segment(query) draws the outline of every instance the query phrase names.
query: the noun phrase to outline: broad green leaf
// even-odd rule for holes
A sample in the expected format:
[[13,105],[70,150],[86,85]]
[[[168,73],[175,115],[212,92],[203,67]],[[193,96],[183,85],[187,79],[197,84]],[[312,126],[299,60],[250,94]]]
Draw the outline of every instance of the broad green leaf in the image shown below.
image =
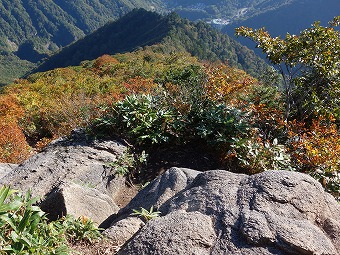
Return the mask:
[[19,209],[23,204],[21,201],[16,201],[18,200],[14,201],[8,204],[4,204],[0,205],[0,214],[7,213],[9,211],[14,211]]
[[30,222],[31,211],[27,209],[26,209],[23,217],[19,223],[17,230],[20,232],[22,232],[27,228],[25,227],[29,226]]
[[11,217],[10,217],[6,214],[2,214],[4,215],[0,215],[0,221],[2,221],[6,223],[11,226],[13,230],[17,232],[17,228],[15,220]]

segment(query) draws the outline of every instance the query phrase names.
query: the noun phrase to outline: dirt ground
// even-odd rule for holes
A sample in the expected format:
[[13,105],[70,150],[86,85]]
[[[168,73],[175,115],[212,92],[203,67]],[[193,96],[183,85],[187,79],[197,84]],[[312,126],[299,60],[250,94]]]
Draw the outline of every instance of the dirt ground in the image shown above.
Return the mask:
[[119,245],[109,240],[101,240],[97,242],[92,244],[79,242],[80,243],[73,244],[69,244],[69,247],[72,251],[71,255],[104,255],[108,254],[113,255],[117,253],[119,251],[120,247]]

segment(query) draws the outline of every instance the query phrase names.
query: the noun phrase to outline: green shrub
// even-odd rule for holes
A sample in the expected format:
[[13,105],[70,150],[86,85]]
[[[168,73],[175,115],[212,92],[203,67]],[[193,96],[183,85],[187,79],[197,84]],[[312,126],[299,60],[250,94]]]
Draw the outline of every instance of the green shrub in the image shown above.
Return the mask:
[[154,211],[154,209],[152,206],[149,211],[146,209],[142,207],[141,206],[140,210],[134,209],[132,215],[138,216],[145,220],[146,221],[148,221],[152,219],[160,216],[161,214],[161,212],[159,211]]
[[10,189],[9,187],[4,186],[0,188],[0,255],[16,254],[28,255],[27,254],[42,255],[50,254],[57,255],[67,255],[70,251],[66,245],[67,241],[76,241],[80,240],[91,241],[100,237],[100,233],[90,220],[79,219],[75,220],[69,217],[53,222],[48,222],[46,215],[39,207],[34,205],[38,199],[32,198],[29,191],[23,196],[15,190]]
[[86,217],[80,217],[77,219],[70,215],[67,216],[61,220],[61,224],[65,232],[65,237],[66,235],[67,240],[72,242],[83,241],[91,243],[96,240],[100,239],[101,237],[99,230],[94,224],[92,220]]
[[[107,135],[113,133],[122,135],[134,142],[142,145],[146,145],[176,142],[185,143],[201,140],[208,144],[216,145],[230,142],[233,136],[247,131],[246,115],[240,110],[207,100],[198,106],[193,106],[186,114],[181,114],[174,106],[161,103],[157,96],[147,95],[131,95],[124,100],[117,103],[111,108],[106,111],[104,115],[96,120],[93,126],[94,130],[98,131]],[[163,97],[162,101],[166,101]]]
[[39,207],[33,205],[37,199],[31,199],[29,191],[26,195],[21,195],[5,186],[0,189],[0,245],[1,249],[0,254],[68,254],[67,249],[62,231],[57,224],[47,222],[46,215],[41,211]]
[[231,145],[232,149],[229,153],[234,156],[239,166],[244,169],[248,173],[257,173],[268,170],[295,170],[291,165],[291,160],[290,156],[287,152],[285,146],[281,144],[278,144],[278,140],[275,139],[271,142],[267,141],[263,142],[261,139],[256,139],[256,137],[252,137],[248,138],[233,138],[233,142]]
[[143,150],[140,154],[136,153],[132,153],[128,150],[129,151],[125,151],[123,155],[119,156],[118,158],[115,162],[109,163],[109,166],[114,170],[114,174],[117,174],[121,176],[126,176],[132,173],[140,171],[141,166],[145,163],[146,163],[148,155]]
[[139,144],[157,144],[169,141],[171,135],[169,131],[169,126],[170,122],[173,118],[174,113],[158,103],[157,97],[149,95],[130,95],[124,100],[116,103],[109,109],[107,110],[106,114],[94,122],[94,128],[98,131],[106,135],[111,134],[119,134]]
[[236,108],[230,107],[224,104],[216,103],[212,101],[207,101],[203,107],[193,108],[188,115],[186,120],[189,124],[193,139],[202,139],[207,144],[215,146],[220,146],[224,148],[228,147],[232,140],[232,137],[241,135],[246,133],[248,129],[247,118],[247,114]]
[[[190,104],[191,107],[185,111],[176,107],[170,97],[163,97],[152,95],[132,95],[108,108],[104,112],[103,116],[97,119],[92,126],[92,132],[96,134],[109,135],[115,134],[123,137],[134,145],[142,146],[143,150],[147,151],[151,149],[156,150],[162,146],[181,146],[189,144],[198,149],[203,149],[210,152],[218,157],[230,149],[233,137],[246,136],[249,129],[248,120],[249,114],[236,108],[204,98],[196,98],[198,104]],[[129,165],[122,162],[118,162],[111,165],[124,175],[128,172]],[[125,161],[130,162],[126,158]]]

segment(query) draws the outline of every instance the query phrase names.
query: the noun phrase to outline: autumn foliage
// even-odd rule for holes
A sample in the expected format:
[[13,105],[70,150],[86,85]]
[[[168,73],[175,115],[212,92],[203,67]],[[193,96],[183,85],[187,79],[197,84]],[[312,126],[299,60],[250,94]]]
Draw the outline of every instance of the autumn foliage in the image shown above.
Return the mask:
[[252,77],[246,73],[242,70],[231,67],[227,65],[206,65],[205,71],[207,75],[208,80],[206,88],[207,92],[207,96],[212,100],[226,102],[235,101],[234,95],[246,94],[249,91],[250,85],[257,83],[256,79]]
[[18,122],[19,118],[23,116],[24,112],[22,108],[18,104],[16,98],[12,95],[6,94],[0,96],[0,162],[4,162],[15,163],[19,162],[27,158],[30,154],[30,148],[26,140],[26,138],[21,128],[19,127]]
[[69,134],[71,130],[77,127],[85,127],[96,136],[118,134],[131,143],[144,149],[160,150],[167,147],[190,146],[210,153],[215,156],[214,160],[219,167],[233,171],[251,174],[267,170],[289,170],[307,173],[319,180],[327,190],[338,196],[339,191],[340,151],[340,135],[336,120],[329,115],[303,119],[286,118],[285,103],[285,94],[277,86],[259,81],[243,71],[221,63],[202,63],[187,54],[160,54],[148,48],[133,53],[119,54],[112,56],[105,55],[93,61],[85,61],[82,66],[56,69],[48,72],[35,74],[6,87],[0,95],[0,162],[18,163],[27,158],[32,152],[44,148],[52,139]]
[[310,174],[319,180],[324,186],[328,186],[330,190],[338,192],[340,180],[339,178],[340,164],[340,134],[337,125],[333,123],[332,119],[330,120],[320,116],[318,119],[313,120],[310,126],[307,128],[305,123],[292,122],[290,127],[289,136],[291,141],[290,144],[290,149],[293,161],[300,171]]

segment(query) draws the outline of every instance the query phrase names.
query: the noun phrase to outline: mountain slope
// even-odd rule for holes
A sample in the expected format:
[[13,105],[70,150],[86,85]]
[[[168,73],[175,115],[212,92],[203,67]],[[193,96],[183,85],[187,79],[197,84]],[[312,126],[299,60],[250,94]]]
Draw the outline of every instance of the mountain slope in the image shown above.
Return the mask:
[[[143,8],[161,11],[163,6],[160,0],[63,0],[0,0],[0,55],[4,60],[4,64],[0,71],[0,85],[19,77],[27,70],[27,60],[32,67],[33,65],[50,54],[67,45],[81,38],[110,21],[115,20],[134,8]],[[13,66],[11,59],[15,59],[16,73],[13,73],[9,66]],[[6,56],[10,57],[6,60]]]
[[[104,25],[107,22],[118,18],[130,10],[137,7],[150,8],[160,7],[160,3],[156,0],[131,1],[127,0],[91,0],[87,1],[81,0],[75,0],[71,1],[65,0],[0,0],[0,29],[1,46],[0,50],[14,50],[26,41],[32,41],[39,52],[49,52],[56,49],[57,47],[64,46]],[[41,45],[46,42],[49,45]]]
[[141,9],[138,9],[131,12],[115,22],[108,24],[80,40],[65,48],[45,61],[36,71],[44,71],[58,67],[63,67],[73,65],[79,65],[80,61],[94,59],[104,54],[114,54],[120,52],[128,52],[147,45],[157,45],[158,50],[164,52],[173,52],[186,51],[203,60],[220,61],[227,62],[231,65],[240,67],[253,74],[259,69],[265,69],[265,63],[258,59],[253,52],[223,34],[212,28],[207,24],[202,22],[194,23],[181,18],[175,14],[171,14],[164,16]]
[[82,60],[94,59],[104,54],[113,54],[119,52],[131,51],[140,46],[149,45],[161,41],[162,38],[168,30],[166,20],[162,19],[160,15],[152,12],[148,12],[141,9],[140,11],[134,10],[115,22],[107,24],[91,34],[65,48],[58,53],[52,56],[37,69],[39,71],[44,71],[58,67],[62,67],[74,65],[78,65]]
[[249,18],[257,14],[262,13],[279,8],[289,3],[298,0],[202,0],[198,1],[192,0],[179,0],[175,1],[169,0],[163,0],[167,8],[178,13],[183,17],[185,17],[191,20],[204,19],[207,21],[212,20],[219,18],[229,22],[236,20]]
[[[2,67],[0,69],[0,86],[22,76],[29,68],[33,67],[43,59],[54,53],[63,47],[87,35],[110,21],[116,20],[135,8],[143,8],[161,13],[175,11],[181,16],[194,20],[200,19],[220,26],[224,23],[229,23],[229,26],[225,27],[223,31],[230,35],[234,35],[234,26],[245,25],[261,27],[266,25],[275,35],[278,28],[280,34],[298,30],[307,27],[315,20],[323,20],[322,15],[327,20],[338,14],[340,1],[336,0],[204,0],[192,0],[88,0],[0,0],[0,55]],[[249,47],[253,48],[253,44],[249,44],[249,40],[243,40]]]
[[232,23],[226,27],[223,31],[234,33],[234,28],[240,26],[245,26],[255,28],[265,27],[272,35],[276,36],[280,35],[283,36],[288,32],[292,34],[296,34],[308,27],[315,21],[321,21],[322,25],[327,25],[327,22],[340,14],[340,1],[336,0],[301,0],[299,1],[295,1],[279,8],[262,14],[259,14],[249,19]]
[[232,0],[208,0],[192,1],[148,0],[72,0],[0,0],[0,52],[10,53],[11,52],[16,53],[20,58],[35,62],[45,56],[36,54],[44,54],[53,52],[59,48],[65,46],[102,26],[109,21],[115,20],[134,8],[143,8],[160,12],[167,10],[170,11],[177,11],[185,17],[185,12],[192,10],[192,12],[202,11],[206,13],[200,19],[207,15],[211,18],[234,18],[244,14],[248,16],[252,13],[256,13],[275,8],[293,0],[244,0],[240,1]]
[[[293,34],[299,34],[299,32],[311,26],[312,23],[320,20],[322,25],[327,25],[327,22],[331,20],[336,16],[340,15],[340,1],[336,0],[301,0],[299,1],[295,1],[279,8],[268,12],[257,15],[249,19],[229,24],[222,29],[222,32],[226,33],[231,36],[233,36],[235,32],[235,28],[240,26],[251,27],[257,29],[263,27],[267,29],[272,36],[284,36],[288,33]],[[243,38],[237,38],[238,41],[252,49],[254,49],[256,45],[251,40]],[[259,51],[257,51],[260,56]]]

